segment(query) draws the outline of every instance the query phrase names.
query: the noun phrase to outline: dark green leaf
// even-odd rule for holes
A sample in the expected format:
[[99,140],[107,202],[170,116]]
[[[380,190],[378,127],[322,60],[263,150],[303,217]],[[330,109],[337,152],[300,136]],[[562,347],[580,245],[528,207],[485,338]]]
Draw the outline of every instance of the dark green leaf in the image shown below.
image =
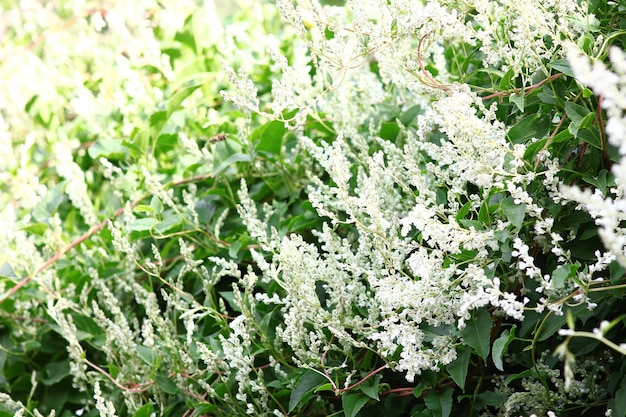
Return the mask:
[[276,155],[280,154],[284,137],[287,132],[283,122],[274,120],[265,124],[252,133],[251,138],[259,141],[256,146],[257,151],[264,151]]
[[164,392],[173,395],[177,394],[179,391],[179,389],[175,382],[165,374],[160,374],[155,377],[155,381],[159,388]]
[[291,393],[289,403],[288,412],[291,413],[305,396],[313,391],[327,381],[326,378],[318,373],[308,369],[297,381]]
[[431,390],[425,395],[424,400],[426,407],[432,411],[434,417],[449,417],[452,409],[452,399],[453,389],[449,387],[445,387],[441,392],[434,391],[436,390]]
[[[602,150],[603,148],[602,140],[599,133],[598,129],[583,129],[579,131],[578,130],[577,135],[580,139],[594,147],[594,148]],[[595,115],[590,115],[593,116]]]
[[135,412],[134,417],[150,417],[152,416],[154,412],[154,408],[153,404],[150,403],[145,405],[140,408]]
[[406,127],[408,127],[413,121],[421,111],[421,107],[419,105],[415,105],[404,112],[400,118],[400,122]]
[[501,201],[500,206],[500,210],[503,215],[512,225],[518,229],[521,229],[525,215],[525,205],[521,204],[515,204],[513,197],[507,197]]
[[565,103],[565,111],[568,117],[571,121],[567,129],[576,137],[577,133],[580,128],[582,123],[586,116],[590,115],[590,110],[584,107],[569,101]]
[[546,115],[541,115],[533,114],[522,119],[511,128],[508,133],[507,136],[510,141],[515,144],[526,143],[534,138],[541,139],[548,135],[550,128],[550,117]]
[[381,377],[379,373],[376,375],[366,380],[366,381],[359,385],[359,389],[365,394],[369,397],[379,402],[379,382]]
[[489,342],[490,344],[490,334],[492,326],[491,317],[488,311],[484,310],[481,310],[476,318],[474,318],[468,322],[462,332],[463,339],[469,346],[473,347],[480,356],[486,361],[488,357],[490,349]]
[[574,74],[572,68],[571,68],[567,59],[561,59],[548,64],[549,67],[568,76],[573,78]]
[[45,371],[45,377],[41,380],[43,384],[47,385],[51,385],[55,384],[59,382],[70,375],[70,367],[69,362],[55,362],[46,364]]
[[554,288],[559,289],[563,287],[567,278],[574,277],[578,269],[577,265],[567,264],[569,265],[561,265],[554,270],[552,274],[552,281]]
[[513,69],[509,69],[502,77],[499,84],[498,88],[501,90],[509,90],[515,87],[514,83],[510,82],[515,74],[515,72]]
[[446,366],[448,372],[456,384],[464,391],[466,379],[468,371],[470,357],[471,355],[471,350],[468,348],[466,348],[457,353],[457,358],[452,362]]
[[626,272],[626,268],[616,261],[612,261],[610,265],[609,264],[610,275],[610,279],[612,284],[615,284],[623,278]]
[[156,366],[158,359],[158,353],[153,349],[146,347],[142,345],[137,345],[136,350],[138,355],[147,365],[152,366]]
[[502,393],[498,393],[491,391],[485,391],[478,395],[479,400],[485,405],[490,406],[496,407],[502,405],[508,398],[507,394]]
[[393,141],[397,138],[400,132],[400,128],[398,126],[396,122],[383,122],[380,127],[379,136],[383,139]]
[[362,408],[370,399],[366,396],[362,395],[359,393],[351,393],[342,395],[342,401],[343,409],[345,417],[355,417]]
[[[566,314],[559,315],[549,312],[545,320],[541,324],[538,330],[537,337],[537,341],[544,341],[552,336],[565,325],[567,319]],[[579,317],[581,312],[586,309],[586,304],[582,304],[572,307],[563,307],[564,314],[569,310],[570,310],[573,316]]]
[[510,333],[508,329],[503,331],[499,338],[495,340],[493,344],[492,357],[494,364],[498,370],[503,371],[503,364],[502,360],[504,351],[509,344],[515,339],[515,329],[516,329],[515,325]]
[[613,415],[618,416],[626,416],[626,377],[623,381],[622,386],[615,394],[615,407]]

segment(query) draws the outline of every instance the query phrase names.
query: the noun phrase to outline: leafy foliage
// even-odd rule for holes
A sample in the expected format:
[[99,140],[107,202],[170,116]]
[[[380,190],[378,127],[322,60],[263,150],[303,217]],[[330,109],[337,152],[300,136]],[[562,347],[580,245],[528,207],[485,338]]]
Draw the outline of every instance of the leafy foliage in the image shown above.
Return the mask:
[[169,5],[148,1],[102,5],[66,0],[51,5],[5,2],[2,21],[0,129],[0,273],[0,416],[23,415],[145,416],[314,415],[440,417],[597,414],[626,415],[623,296],[626,266],[624,192],[626,160],[623,95],[626,6],[625,2],[462,2],[328,1],[319,3],[242,1],[232,10],[181,0]]

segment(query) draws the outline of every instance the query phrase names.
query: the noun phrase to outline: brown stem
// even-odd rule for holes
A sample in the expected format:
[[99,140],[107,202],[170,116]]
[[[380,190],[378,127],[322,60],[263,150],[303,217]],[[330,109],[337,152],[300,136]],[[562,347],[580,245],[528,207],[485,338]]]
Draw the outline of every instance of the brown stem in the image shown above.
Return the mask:
[[[64,255],[69,251],[83,242],[103,229],[109,220],[108,218],[97,225],[92,227],[77,239],[64,247],[42,265],[32,274],[24,278],[8,291],[0,300],[0,305],[18,291],[40,273],[48,268],[58,261]],[[193,182],[199,182],[211,177],[211,174],[206,174],[182,179],[171,183],[170,186],[177,186]],[[124,206],[115,211],[114,216],[116,218],[120,216],[124,211]],[[145,198],[141,197],[131,203],[132,208]]]
[[107,372],[107,371],[95,364],[86,359],[84,360],[88,365],[96,370],[105,376],[119,388],[127,392],[136,393],[140,393],[146,391],[150,386],[154,384],[153,382],[142,384],[136,384],[142,388],[130,388],[121,384]]
[[[98,232],[108,223],[108,219],[89,229],[89,230],[77,239],[64,247],[52,257],[49,259],[32,274],[24,278],[20,281],[6,293],[4,297],[0,299],[0,304],[7,300],[9,298],[21,288],[29,282],[37,275],[55,263],[67,252]],[[125,208],[120,208],[115,213],[114,217],[119,217],[123,212]],[[133,203],[134,206],[137,203]]]
[[507,92],[498,92],[482,97],[482,100],[486,100],[498,97],[499,98],[505,97],[510,95],[513,93],[517,93],[522,92],[526,94],[530,93],[547,83],[553,81],[564,75],[561,73],[557,73],[535,84],[528,87]]
[[601,138],[602,146],[603,154],[604,152],[605,165],[607,169],[610,169],[611,165],[610,157],[608,151],[607,139],[606,137],[602,115],[602,109],[603,93],[598,96],[597,112],[596,110],[599,131]]

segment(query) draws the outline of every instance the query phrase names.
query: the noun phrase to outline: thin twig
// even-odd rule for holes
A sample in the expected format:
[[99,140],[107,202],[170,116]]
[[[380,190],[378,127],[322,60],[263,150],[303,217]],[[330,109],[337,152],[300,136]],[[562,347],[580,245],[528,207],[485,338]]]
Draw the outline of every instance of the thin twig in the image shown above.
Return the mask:
[[522,92],[525,94],[529,94],[543,85],[547,83],[555,80],[564,75],[561,73],[557,73],[535,84],[525,88],[521,89],[517,89],[513,91],[508,91],[498,92],[482,97],[482,100],[486,100],[498,97],[499,98],[509,96],[514,93]]
[[[20,289],[34,278],[40,273],[54,264],[66,253],[98,232],[106,225],[109,219],[107,219],[89,229],[89,230],[77,239],[64,247],[52,257],[49,259],[32,274],[24,278],[8,291],[3,298],[0,299],[0,304],[4,302]],[[125,208],[120,208],[115,213],[114,217],[119,217],[123,212]]]
[[[54,264],[60,259],[69,251],[100,231],[107,225],[109,219],[106,219],[97,225],[92,227],[77,239],[64,247],[42,265],[32,274],[24,278],[8,291],[0,300],[0,305],[37,276],[40,273]],[[205,174],[192,177],[186,178],[170,183],[168,188],[194,182],[199,182],[211,177],[211,174]],[[113,217],[116,218],[123,214],[125,207],[123,207],[116,210]],[[139,204],[146,196],[142,196],[130,204],[131,208]]]

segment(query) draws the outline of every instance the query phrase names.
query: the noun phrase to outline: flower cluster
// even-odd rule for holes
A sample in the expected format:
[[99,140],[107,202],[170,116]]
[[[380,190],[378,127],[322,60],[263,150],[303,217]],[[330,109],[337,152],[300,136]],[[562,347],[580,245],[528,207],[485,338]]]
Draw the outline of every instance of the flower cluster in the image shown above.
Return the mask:
[[[624,326],[620,308],[626,265],[626,63],[624,43],[609,7],[615,5],[618,18],[626,15],[625,6],[573,0],[422,0],[279,0],[275,2],[238,0],[234,16],[221,11],[225,3],[184,0],[169,7],[147,0],[131,3],[64,0],[49,6],[23,1],[7,10],[0,24],[0,77],[9,81],[0,90],[0,188],[0,352],[0,391],[0,413],[135,415],[334,415],[342,411],[348,417],[391,413],[412,415],[557,416],[556,409],[621,410],[626,370],[621,364],[625,346],[616,341]],[[69,383],[77,390],[76,398],[56,399],[56,389]]]

